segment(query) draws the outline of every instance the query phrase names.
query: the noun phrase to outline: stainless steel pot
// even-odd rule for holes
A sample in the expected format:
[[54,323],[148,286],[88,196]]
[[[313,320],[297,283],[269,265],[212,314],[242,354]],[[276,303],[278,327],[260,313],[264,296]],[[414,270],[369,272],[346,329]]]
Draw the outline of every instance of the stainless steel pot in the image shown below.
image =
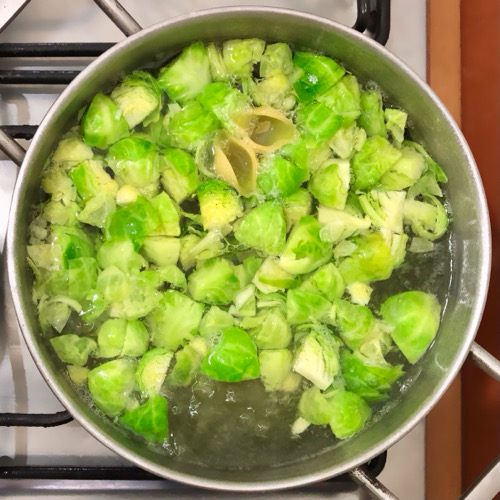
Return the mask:
[[[139,32],[112,48],[90,65],[68,86],[43,120],[24,160],[15,190],[8,232],[8,268],[18,319],[29,348],[41,372],[61,402],[86,429],[115,452],[157,475],[198,486],[229,490],[270,490],[297,486],[321,480],[355,468],[394,444],[426,415],[456,376],[470,349],[495,371],[494,360],[487,360],[473,342],[480,320],[486,297],[489,277],[491,240],[485,196],[473,157],[458,127],[437,97],[410,69],[380,45],[352,30],[336,23],[310,15],[280,9],[243,7],[204,11],[176,18]],[[31,299],[31,273],[26,263],[26,237],[33,202],[39,193],[41,173],[47,158],[61,136],[75,120],[76,113],[99,91],[115,84],[120,77],[138,67],[160,62],[194,41],[212,41],[256,36],[270,41],[284,41],[295,47],[322,52],[343,62],[347,68],[363,80],[377,82],[393,105],[403,107],[411,116],[411,135],[423,143],[449,175],[447,195],[453,213],[452,236],[454,262],[448,299],[439,333],[431,348],[411,375],[419,374],[408,388],[391,403],[392,407],[361,433],[335,447],[325,448],[322,442],[311,442],[315,454],[303,461],[278,466],[227,471],[213,467],[188,464],[152,450],[126,435],[110,422],[102,420],[81,398],[62,375],[51,351],[41,339],[41,333]],[[133,31],[137,28],[132,24],[125,31]],[[356,468],[354,475],[362,475]]]

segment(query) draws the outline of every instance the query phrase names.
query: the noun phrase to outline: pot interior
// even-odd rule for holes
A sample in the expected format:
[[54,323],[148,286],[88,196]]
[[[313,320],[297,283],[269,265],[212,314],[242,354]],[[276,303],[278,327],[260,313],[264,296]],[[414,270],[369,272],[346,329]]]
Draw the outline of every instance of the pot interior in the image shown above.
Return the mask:
[[[90,432],[120,454],[156,474],[196,485],[228,489],[271,489],[294,486],[341,473],[369,459],[396,441],[422,418],[442,394],[460,368],[477,329],[485,297],[488,275],[489,230],[483,192],[473,159],[457,127],[432,93],[413,73],[381,47],[347,28],[312,16],[274,9],[250,8],[236,8],[208,11],[162,23],[140,33],[113,48],[86,69],[62,94],[40,127],[26,158],[16,189],[9,230],[9,270],[17,313],[28,345],[41,371],[61,401]],[[97,92],[110,88],[124,75],[137,68],[157,67],[194,41],[208,42],[247,37],[287,42],[294,48],[321,52],[339,61],[363,82],[374,82],[383,90],[388,102],[407,111],[410,118],[410,133],[413,139],[422,142],[450,178],[445,191],[452,215],[451,234],[438,245],[437,258],[420,267],[416,257],[403,267],[393,281],[403,285],[407,279],[426,282],[424,286],[438,295],[446,304],[439,333],[428,353],[417,365],[409,368],[400,389],[366,429],[349,440],[336,442],[321,428],[305,439],[289,441],[286,446],[278,441],[250,436],[237,453],[238,461],[228,461],[222,454],[208,455],[212,445],[198,441],[191,451],[192,459],[188,460],[145,446],[93,410],[61,373],[61,367],[42,338],[31,299],[31,273],[26,263],[27,227],[31,218],[32,205],[39,195],[41,173],[48,156],[61,136],[76,120],[77,113]],[[225,423],[214,418],[213,425],[203,427],[209,437],[222,436]],[[386,285],[381,285],[382,293],[391,293]]]

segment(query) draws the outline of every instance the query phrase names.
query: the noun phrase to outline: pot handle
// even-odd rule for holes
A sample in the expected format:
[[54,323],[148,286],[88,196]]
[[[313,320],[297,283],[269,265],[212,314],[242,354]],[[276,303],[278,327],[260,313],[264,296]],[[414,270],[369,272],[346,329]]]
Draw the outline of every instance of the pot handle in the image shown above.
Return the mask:
[[95,2],[103,11],[116,25],[127,37],[137,33],[143,29],[137,22],[124,8],[117,0],[94,0]]
[[357,17],[353,29],[363,33],[367,30],[373,39],[382,45],[386,44],[388,40],[390,31],[390,24],[391,0],[376,0],[375,4],[369,0],[357,0]]
[[13,139],[3,130],[0,127],[0,150],[1,150],[20,167],[26,154],[26,150]]
[[500,382],[500,361],[498,360],[481,346],[474,341],[470,350],[470,356],[473,361],[484,371],[496,380]]

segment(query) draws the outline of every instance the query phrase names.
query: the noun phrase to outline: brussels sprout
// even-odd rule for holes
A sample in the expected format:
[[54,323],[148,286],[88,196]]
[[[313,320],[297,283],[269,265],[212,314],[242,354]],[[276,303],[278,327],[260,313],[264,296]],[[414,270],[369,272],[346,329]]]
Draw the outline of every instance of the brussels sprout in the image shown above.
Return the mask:
[[139,250],[142,245],[144,238],[153,232],[158,226],[160,222],[157,210],[150,201],[142,197],[138,197],[136,201],[124,207],[120,207],[111,215],[107,221],[104,233],[107,240],[131,240],[135,250]]
[[200,242],[201,238],[194,234],[189,234],[180,238],[179,238],[181,245],[179,256],[179,260],[182,268],[185,271],[187,271],[193,267],[196,263],[196,256],[191,253],[191,250]]
[[375,362],[365,357],[361,354],[357,352],[353,353],[346,349],[342,349],[340,359],[342,371],[347,390],[355,393],[369,401],[378,401],[386,399],[392,383],[398,379],[404,372],[402,364],[392,365],[386,362]]
[[242,215],[240,199],[237,194],[226,182],[214,179],[210,179],[199,186],[197,190],[197,194],[200,205],[200,212],[205,230],[223,229],[231,222]]
[[216,306],[212,306],[203,317],[199,326],[199,332],[202,337],[211,337],[234,325],[235,321],[234,317],[232,315]]
[[267,391],[286,390],[285,380],[292,374],[292,353],[287,349],[278,349],[276,350],[265,350],[260,352],[259,355],[260,375],[263,383]]
[[187,291],[187,281],[184,273],[175,265],[171,264],[172,265],[161,266],[154,272],[160,277],[161,281],[169,283],[173,286],[182,290],[183,291]]
[[334,85],[326,92],[318,98],[318,101],[326,105],[332,110],[334,114],[342,117],[342,125],[345,126],[351,125],[361,114],[360,94],[360,88],[355,76],[351,75],[345,75],[341,80]]
[[83,161],[92,159],[94,155],[91,147],[87,145],[78,137],[71,136],[61,140],[58,144],[56,149],[51,159],[53,164],[71,164],[83,162]]
[[383,175],[402,157],[402,152],[391,146],[387,140],[379,136],[375,136],[367,139],[360,151],[354,155],[352,162],[352,170],[355,177],[354,186],[355,189],[369,189],[375,186]]
[[428,172],[419,177],[418,179],[408,190],[407,195],[407,199],[412,199],[417,197],[420,195],[428,195],[428,194],[439,197],[443,196],[442,190],[433,174]]
[[116,194],[116,204],[120,206],[125,206],[130,204],[136,201],[140,194],[138,190],[134,187],[129,185],[122,185],[118,190]]
[[212,43],[207,46],[207,53],[209,61],[209,65],[211,77],[213,81],[219,81],[228,79],[228,71],[226,67],[220,49],[214,44]]
[[79,315],[82,320],[87,323],[91,323],[104,313],[108,305],[104,298],[103,294],[95,289],[89,291],[84,300],[81,301],[81,309]]
[[238,278],[240,282],[241,289],[251,283],[256,273],[263,263],[263,259],[253,256],[243,259],[242,264],[235,266],[235,273]]
[[261,191],[269,198],[279,198],[291,196],[297,191],[308,176],[307,168],[299,166],[279,156],[274,155],[272,156],[266,156],[261,159],[260,166],[260,170],[257,177],[257,184]]
[[404,147],[400,150],[402,154],[399,160],[390,167],[383,175],[380,179],[380,183],[385,189],[392,190],[398,190],[406,188],[413,185],[420,177],[425,168],[425,162],[423,156],[419,153],[407,147]]
[[294,82],[294,88],[300,102],[308,103],[323,94],[342,78],[345,72],[341,66],[331,59],[327,57],[307,52],[298,52],[293,55],[293,63],[300,71],[300,77]]
[[162,94],[157,82],[150,73],[138,70],[133,72],[122,81],[112,92],[110,96],[113,101],[118,105],[130,129],[132,129],[141,123],[145,126],[159,119],[162,106]]
[[237,240],[247,246],[274,256],[279,255],[285,246],[286,234],[286,225],[281,205],[270,202],[259,205],[250,211],[241,221],[234,233]]
[[203,360],[207,353],[207,346],[204,340],[199,338],[195,338],[183,348],[177,351],[175,355],[175,365],[171,372],[167,378],[167,382],[173,386],[186,386],[191,383]]
[[80,207],[75,202],[71,202],[66,206],[60,201],[51,200],[44,206],[43,215],[49,223],[54,225],[71,226],[77,224],[78,220],[77,214],[80,212]]
[[418,236],[428,239],[432,241],[440,237],[446,232],[448,224],[448,217],[445,209],[435,196],[428,194],[423,194],[424,201],[418,201],[413,199],[404,201],[404,217],[405,223],[411,224],[412,231]]
[[300,416],[294,422],[292,425],[291,429],[292,435],[299,435],[306,431],[307,429],[312,424]]
[[356,152],[360,151],[366,140],[366,133],[364,129],[360,128],[353,124],[346,128],[342,127],[332,136],[328,143],[330,147],[336,155],[343,159],[351,158]]
[[332,417],[333,409],[329,399],[326,395],[321,392],[317,386],[313,386],[303,392],[299,402],[298,409],[300,417],[312,424],[317,425],[325,425],[329,423]]
[[289,324],[296,324],[312,322],[314,319],[320,320],[327,315],[331,307],[331,303],[321,295],[313,292],[297,289],[288,291],[287,296],[287,320]]
[[151,203],[156,210],[159,218],[159,225],[149,234],[160,236],[176,236],[180,235],[179,215],[178,210],[166,192],[162,192],[152,199]]
[[358,124],[365,129],[368,137],[379,136],[383,138],[387,138],[387,134],[384,117],[384,113],[381,92],[374,90],[365,90],[361,92],[360,98],[361,108],[361,114],[358,120]]
[[50,342],[56,353],[63,362],[79,366],[84,366],[87,362],[89,356],[94,353],[97,346],[95,341],[92,339],[87,337],[83,337],[73,334],[67,334],[51,338]]
[[390,248],[387,244],[382,235],[378,233],[370,233],[364,236],[357,237],[354,241],[357,245],[356,249],[345,259],[339,264],[339,270],[343,278],[346,285],[356,281],[367,282],[386,279],[391,275],[395,262]]
[[394,327],[390,335],[398,347],[410,363],[414,364],[421,358],[433,340],[438,330],[440,321],[441,307],[435,296],[421,291],[409,291],[392,296],[385,300],[380,309],[381,314],[385,322]]
[[117,241],[111,240],[103,242],[103,243],[97,252],[97,260],[101,268],[106,269],[111,266],[115,266],[116,267],[125,273],[130,273],[139,270],[147,265],[146,260],[134,250],[134,247],[131,241],[127,240]]
[[157,181],[160,175],[159,158],[156,147],[153,143],[139,136],[134,135],[120,140],[110,146],[108,153],[105,160],[119,178],[126,184],[139,188],[144,188]]
[[252,316],[256,316],[256,299],[255,290],[255,286],[250,284],[244,288],[239,291],[235,296],[233,300],[234,304],[230,306],[229,311],[232,315],[241,317]]
[[257,82],[250,81],[249,92],[254,102],[259,106],[269,106],[284,112],[290,111],[296,105],[296,98],[294,94],[292,82],[289,77],[282,74],[276,74]]
[[136,401],[133,395],[136,390],[135,372],[136,366],[136,362],[128,358],[119,358],[100,365],[91,370],[88,375],[88,387],[91,395],[95,403],[100,410],[107,415],[113,417],[118,415],[124,410],[129,409],[135,406]]
[[97,280],[97,262],[95,258],[91,257],[83,257],[73,259],[68,262],[68,296],[74,299],[81,301],[87,296],[91,289],[95,288]]
[[313,136],[306,134],[301,134],[299,140],[294,143],[288,144],[284,146],[279,150],[279,154],[298,166],[308,172],[313,172],[316,170],[332,157],[332,151],[326,141],[317,141]]
[[147,271],[144,271],[136,275],[128,275],[129,283],[129,292],[127,296],[119,302],[111,304],[109,312],[110,317],[114,317],[132,319],[137,319],[145,316],[151,312],[157,305],[160,301],[161,295],[156,289],[160,284],[156,275]]
[[167,138],[166,145],[185,149],[193,153],[201,143],[208,138],[212,138],[214,132],[220,128],[219,122],[216,116],[211,112],[203,108],[199,102],[195,101],[191,101],[177,112],[171,115],[166,115],[163,123],[165,128]]
[[365,306],[369,303],[371,295],[373,290],[368,284],[359,282],[354,282],[348,285],[347,290],[351,297],[351,300],[353,304]]
[[359,305],[352,304],[345,300],[337,300],[334,304],[330,314],[330,318],[332,322],[339,330],[340,337],[350,349],[354,350],[358,349],[375,326],[375,319],[368,307]]
[[312,331],[303,340],[296,352],[293,366],[293,370],[301,375],[310,381],[321,390],[327,389],[332,383],[339,370],[339,350],[337,342],[333,336],[328,332]]
[[168,408],[167,401],[164,397],[158,396],[153,396],[144,403],[136,408],[127,410],[119,417],[118,421],[123,427],[132,431],[144,437],[147,441],[163,443],[168,439],[168,419],[167,412]]
[[239,280],[234,273],[234,267],[229,261],[221,258],[215,258],[207,261],[195,271],[191,273],[188,279],[188,290],[193,299],[202,302],[220,305],[232,302],[240,288]]
[[80,211],[77,216],[79,221],[87,224],[102,228],[106,225],[106,222],[111,214],[116,210],[116,205],[113,196],[108,194],[102,193],[88,200],[83,210]]
[[260,61],[259,71],[262,78],[264,78],[280,74],[287,75],[291,74],[294,70],[292,57],[292,52],[288,44],[284,43],[275,43],[273,44],[268,44],[264,52]]
[[259,349],[284,349],[291,343],[292,336],[290,327],[279,308],[272,308],[262,312],[255,318],[254,327],[249,329],[249,333],[255,342]]
[[99,357],[108,358],[119,356],[142,356],[147,350],[149,342],[149,334],[142,322],[138,320],[114,319],[109,319],[102,324],[98,332]]
[[312,197],[306,189],[300,188],[293,194],[285,198],[282,203],[284,216],[285,216],[287,232],[299,221],[301,217],[305,216],[310,214],[312,209]]
[[241,77],[250,76],[254,64],[259,62],[264,51],[265,45],[265,41],[255,38],[248,39],[236,39],[227,41],[223,43],[223,60],[228,71],[232,76]]
[[83,386],[87,384],[88,374],[90,370],[85,367],[74,365],[67,365],[68,374],[72,382],[78,386]]
[[110,302],[119,302],[126,299],[129,295],[131,291],[132,285],[127,274],[126,274],[115,266],[109,266],[98,275],[96,286],[97,291],[103,295],[105,301]]
[[119,140],[129,135],[129,128],[121,110],[109,97],[102,94],[96,94],[84,114],[81,122],[82,132],[84,141],[87,145],[101,149],[105,149]]
[[152,334],[152,344],[158,347],[165,347],[174,350],[186,341],[191,339],[197,333],[199,324],[203,315],[204,305],[194,301],[185,295],[177,291],[171,290],[167,290],[163,295],[157,307],[147,318],[147,323]]
[[349,391],[340,391],[333,394],[329,399],[329,403],[332,408],[332,417],[329,423],[331,429],[334,435],[339,439],[344,439],[351,436],[363,428],[365,424],[371,415],[371,409],[363,399],[358,395]]
[[64,267],[68,268],[69,263],[72,259],[86,257],[94,257],[94,248],[90,237],[81,229],[74,226],[73,227],[59,226],[52,226],[52,244],[58,246],[61,253],[61,256]]
[[268,257],[262,264],[256,273],[252,281],[257,288],[264,293],[274,292],[279,290],[283,290],[297,286],[298,282],[297,278],[288,272],[282,269],[279,263],[279,259]]
[[412,253],[422,253],[431,252],[434,248],[434,243],[427,239],[421,238],[416,236],[411,239],[410,247],[409,245],[408,251]]
[[223,331],[217,343],[208,353],[202,362],[201,373],[216,380],[227,382],[235,382],[257,378],[260,372],[257,351],[255,344],[245,331],[237,327],[230,327]]
[[65,171],[61,168],[50,168],[42,173],[42,178],[41,187],[46,193],[52,195],[52,201],[61,201],[66,205],[76,200],[77,194],[75,187]]
[[316,101],[298,109],[297,114],[297,120],[301,128],[314,137],[319,141],[323,141],[332,137],[342,125],[343,121],[342,116],[338,115],[330,108],[321,102]]
[[188,234],[188,237],[184,237],[184,240],[187,245],[181,246],[181,259],[185,257],[188,261],[193,258],[195,262],[214,258],[222,254],[225,248],[225,244],[222,233],[218,230],[211,230],[202,237],[196,235],[196,240],[192,239],[191,242]]
[[338,269],[334,264],[330,262],[317,270],[306,280],[300,285],[299,289],[301,290],[319,293],[329,301],[333,301],[341,298],[344,292],[344,284],[343,279]]
[[201,42],[197,42],[184,49],[180,55],[169,65],[161,69],[158,78],[158,84],[168,95],[173,100],[184,104],[197,96],[211,80],[209,61],[206,48]]
[[434,160],[428,153],[423,146],[419,144],[408,140],[403,141],[403,146],[410,148],[422,155],[425,161],[426,167],[426,171],[433,175],[438,182],[445,183],[449,180],[446,175],[440,166]]
[[304,274],[314,270],[330,260],[331,256],[331,246],[320,239],[319,234],[321,227],[320,223],[312,216],[304,216],[298,222],[292,230],[289,236],[284,250],[279,260],[279,266],[289,273],[296,274]]
[[143,355],[138,364],[135,373],[135,378],[139,391],[143,397],[153,397],[158,395],[165,380],[171,361],[174,353],[165,348],[157,347],[148,351]]
[[166,160],[166,166],[161,174],[161,181],[162,185],[169,195],[174,199],[176,203],[180,203],[189,196],[195,192],[199,184],[199,177],[197,168],[192,155],[182,149],[174,148],[168,148],[163,150],[163,154]]
[[403,191],[384,191],[372,190],[367,193],[361,193],[358,198],[362,208],[365,213],[371,220],[374,225],[380,228],[384,228],[399,234],[403,233],[403,208],[405,203],[406,193]]
[[81,307],[78,302],[68,297],[61,296],[57,296],[51,299],[47,298],[46,292],[43,292],[44,297],[40,301],[38,305],[38,313],[40,324],[45,334],[51,326],[60,334],[68,322],[72,309],[78,312],[81,311]]
[[407,113],[401,110],[389,108],[386,108],[384,112],[385,116],[386,123],[386,127],[387,131],[391,134],[393,141],[397,146],[401,146],[404,139],[404,133],[406,125],[407,117]]
[[[322,226],[319,233],[321,240],[330,243],[335,243],[357,234],[366,229],[370,228],[371,224],[371,220],[367,217],[363,218],[353,215],[345,211],[319,206],[318,209],[318,219]],[[345,242],[355,246],[352,242]],[[335,250],[337,250],[338,244]]]
[[349,162],[338,160],[332,163],[327,164],[314,172],[309,183],[309,189],[316,199],[325,206],[342,210],[345,206],[350,180],[350,173]]
[[69,176],[73,182],[80,197],[85,201],[100,194],[105,193],[115,195],[118,190],[118,184],[109,175],[104,169],[102,162],[97,160],[88,160],[81,163],[76,167],[70,171]]
[[230,130],[235,129],[235,125],[232,118],[235,114],[251,106],[250,101],[247,95],[241,92],[237,89],[227,82],[217,82],[207,85],[197,99],[206,110],[214,114],[223,125]]

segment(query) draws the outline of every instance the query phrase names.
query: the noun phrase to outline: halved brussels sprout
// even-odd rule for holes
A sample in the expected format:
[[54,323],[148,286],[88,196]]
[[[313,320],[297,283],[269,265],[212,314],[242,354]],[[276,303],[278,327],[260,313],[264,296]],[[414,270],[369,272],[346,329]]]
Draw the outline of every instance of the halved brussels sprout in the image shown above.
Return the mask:
[[89,355],[93,354],[97,346],[96,342],[92,339],[87,337],[83,337],[73,334],[65,334],[50,339],[50,342],[56,353],[63,362],[79,366],[83,366],[87,363]]
[[243,244],[272,256],[276,256],[280,254],[285,246],[286,230],[286,224],[281,206],[276,203],[269,202],[259,205],[250,211],[242,220],[234,232],[236,239]]
[[201,369],[201,373],[216,380],[227,382],[234,382],[257,378],[260,372],[259,363],[256,346],[252,340],[245,331],[237,327],[231,327],[224,330],[217,343],[208,353],[203,362]]
[[293,274],[304,274],[312,271],[329,261],[331,257],[331,245],[322,241],[319,235],[321,229],[321,225],[318,220],[311,216],[304,216],[298,222],[292,230],[288,238],[283,252],[279,260],[279,266],[284,270]]
[[90,146],[101,149],[105,149],[119,140],[129,135],[129,127],[121,110],[109,97],[103,94],[97,94],[92,100],[82,118],[81,125],[84,142]]
[[119,417],[118,422],[124,427],[131,430],[135,433],[144,437],[147,441],[163,443],[168,439],[168,419],[167,412],[168,408],[167,401],[163,396],[153,396],[144,403],[136,408],[127,410]]
[[441,307],[437,299],[434,295],[420,291],[409,291],[394,295],[385,300],[380,309],[383,320],[395,328],[391,331],[391,337],[410,363],[414,364],[421,358],[433,340],[438,330],[440,321]]
[[209,61],[207,51],[204,45],[200,42],[196,42],[183,50],[181,54],[169,65],[161,69],[158,78],[158,84],[168,95],[173,100],[184,104],[197,96],[211,80]]
[[137,388],[135,378],[136,362],[128,358],[119,358],[100,365],[92,369],[88,375],[88,387],[91,395],[95,403],[100,410],[107,415],[112,417],[120,414],[123,410],[130,409],[136,406],[136,400],[133,395]]
[[159,394],[166,377],[173,356],[173,352],[165,348],[157,347],[146,352],[142,357],[137,365],[135,376],[137,387],[143,397],[153,397]]

